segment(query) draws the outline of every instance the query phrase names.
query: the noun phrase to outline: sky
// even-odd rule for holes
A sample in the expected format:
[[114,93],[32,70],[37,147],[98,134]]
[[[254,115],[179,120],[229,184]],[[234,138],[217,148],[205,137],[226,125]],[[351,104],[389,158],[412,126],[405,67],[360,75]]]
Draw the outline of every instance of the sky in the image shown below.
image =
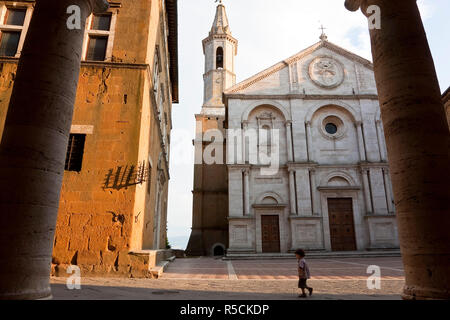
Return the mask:
[[[321,32],[319,28],[323,25],[329,41],[365,58],[371,60],[370,41],[366,19],[361,12],[349,12],[344,7],[344,0],[224,0],[232,34],[239,42],[235,64],[238,83],[318,42]],[[179,30],[179,54],[180,104],[173,104],[173,129],[171,139],[171,148],[168,217],[168,238],[173,248],[185,249],[191,231],[192,219],[193,159],[194,151],[192,143],[195,131],[195,114],[200,113],[203,100],[203,85],[204,57],[202,47],[202,40],[207,37],[215,16],[216,6],[213,0],[178,0]],[[436,67],[442,92],[450,86],[450,21],[447,16],[450,11],[450,0],[418,0],[419,6]]]

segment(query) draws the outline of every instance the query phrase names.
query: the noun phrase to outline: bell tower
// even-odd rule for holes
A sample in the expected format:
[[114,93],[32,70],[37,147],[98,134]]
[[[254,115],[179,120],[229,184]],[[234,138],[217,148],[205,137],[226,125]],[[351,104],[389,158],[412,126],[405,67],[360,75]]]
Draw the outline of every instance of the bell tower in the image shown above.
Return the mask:
[[238,43],[236,39],[232,37],[225,7],[221,2],[217,7],[215,18],[211,29],[207,38],[203,40],[203,49],[205,57],[204,90],[204,108],[217,108],[224,107],[222,100],[222,93],[227,89],[236,83],[235,66],[235,57],[237,50]]
[[[236,77],[234,71],[234,58],[237,52],[237,40],[232,37],[225,8],[221,0],[217,7],[214,22],[207,38],[203,40],[203,49],[205,57],[204,86],[204,99],[200,114],[196,114],[196,137],[194,141],[195,152],[193,200],[193,214],[192,231],[186,251],[187,255],[196,256],[223,255],[228,245],[228,177],[225,156],[225,139],[212,139],[207,133],[212,131],[216,132],[220,131],[225,138],[225,130],[224,125],[226,113],[222,97],[224,91],[236,83]],[[213,145],[223,151],[223,159],[221,163],[205,164],[204,159],[205,149]]]

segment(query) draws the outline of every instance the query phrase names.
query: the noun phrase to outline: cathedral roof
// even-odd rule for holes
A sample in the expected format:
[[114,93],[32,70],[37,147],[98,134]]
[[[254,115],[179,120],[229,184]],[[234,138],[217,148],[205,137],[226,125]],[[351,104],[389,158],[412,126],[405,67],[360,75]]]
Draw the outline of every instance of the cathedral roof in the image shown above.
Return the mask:
[[211,29],[210,35],[217,34],[227,34],[231,35],[231,33],[225,7],[221,2],[217,7],[216,12],[215,18]]
[[373,71],[373,66],[372,62],[357,55],[337,45],[330,42],[325,38],[323,40],[321,37],[321,41],[284,60],[261,72],[243,81],[228,89],[223,93],[228,94],[232,94],[241,91],[266,78],[288,66],[311,54],[316,51],[322,48],[326,48],[339,54],[351,60],[359,63],[365,67]]

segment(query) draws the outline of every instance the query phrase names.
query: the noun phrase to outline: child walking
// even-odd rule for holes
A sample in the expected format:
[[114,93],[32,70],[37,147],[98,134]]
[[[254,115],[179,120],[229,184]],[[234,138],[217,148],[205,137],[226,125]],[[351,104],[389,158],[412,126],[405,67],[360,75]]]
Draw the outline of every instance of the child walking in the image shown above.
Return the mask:
[[298,296],[304,298],[306,297],[305,289],[308,289],[309,293],[310,297],[311,296],[313,292],[313,288],[307,286],[307,280],[308,278],[309,280],[310,276],[309,268],[304,257],[305,257],[305,253],[303,249],[298,249],[295,253],[296,257],[298,261],[298,268],[299,280],[298,287],[302,290],[302,294]]

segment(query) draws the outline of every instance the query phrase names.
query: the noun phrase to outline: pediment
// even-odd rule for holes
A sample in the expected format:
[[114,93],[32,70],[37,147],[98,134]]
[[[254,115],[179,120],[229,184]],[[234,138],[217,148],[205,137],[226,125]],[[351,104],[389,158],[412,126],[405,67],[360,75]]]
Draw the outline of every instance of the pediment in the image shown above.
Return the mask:
[[[300,93],[309,94],[320,94],[325,90],[337,88],[342,85],[344,81],[363,82],[362,89],[366,93],[376,94],[375,83],[373,73],[373,65],[370,61],[348,51],[328,41],[321,41],[308,48],[239,83],[225,91],[225,95],[280,95],[289,94],[296,90]],[[347,83],[347,87],[351,88],[352,84]],[[358,85],[353,84],[353,88]],[[351,73],[351,77],[347,76]]]

